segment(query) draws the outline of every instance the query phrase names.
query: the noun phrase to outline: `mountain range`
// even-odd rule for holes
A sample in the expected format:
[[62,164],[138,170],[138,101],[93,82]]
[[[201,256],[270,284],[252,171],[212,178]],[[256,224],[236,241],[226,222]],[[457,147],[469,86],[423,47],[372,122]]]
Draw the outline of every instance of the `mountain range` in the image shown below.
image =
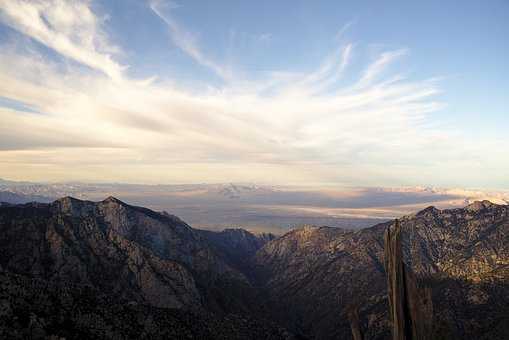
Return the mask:
[[25,203],[33,201],[49,203],[61,197],[70,196],[85,200],[97,201],[112,195],[131,205],[143,206],[158,211],[170,211],[196,228],[220,231],[225,228],[243,228],[258,232],[267,232],[282,235],[290,229],[313,225],[347,228],[364,228],[421,210],[431,205],[441,209],[448,209],[462,207],[476,201],[489,200],[494,203],[506,205],[509,200],[509,191],[494,191],[423,187],[352,187],[330,186],[318,187],[265,185],[246,183],[188,184],[162,184],[82,183],[76,182],[56,183],[20,182],[0,179],[0,201],[15,203]]
[[[326,227],[306,227],[293,230],[281,236],[269,234],[254,234],[242,229],[228,229],[218,232],[193,228],[174,215],[127,204],[113,197],[97,202],[65,197],[49,203],[1,204],[0,209],[0,288],[0,337],[16,339],[92,338],[203,339],[351,339],[352,335],[348,311],[357,308],[360,326],[366,339],[388,339],[390,335],[384,255],[384,233],[393,221],[386,222],[360,230]],[[422,284],[430,289],[433,305],[433,339],[507,339],[509,334],[509,206],[479,200],[463,208],[441,210],[431,207],[400,219],[404,260]]]

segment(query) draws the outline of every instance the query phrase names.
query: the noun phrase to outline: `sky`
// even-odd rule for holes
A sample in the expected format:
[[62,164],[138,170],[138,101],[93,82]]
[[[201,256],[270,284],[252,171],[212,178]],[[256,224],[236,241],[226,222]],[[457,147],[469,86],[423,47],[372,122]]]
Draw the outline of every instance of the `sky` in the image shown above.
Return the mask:
[[509,189],[509,95],[509,2],[504,0],[474,1],[204,1],[128,0],[122,1],[0,0],[0,178],[19,180],[46,181],[106,181],[136,183],[192,183],[251,182],[269,184],[375,186],[429,186]]

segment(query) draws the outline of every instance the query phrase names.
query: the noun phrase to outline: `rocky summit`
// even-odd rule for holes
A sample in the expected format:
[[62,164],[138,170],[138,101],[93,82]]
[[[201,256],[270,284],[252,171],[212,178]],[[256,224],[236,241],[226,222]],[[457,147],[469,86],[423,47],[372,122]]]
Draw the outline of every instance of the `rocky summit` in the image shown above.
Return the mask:
[[[393,223],[389,222],[358,231],[353,231],[323,227],[319,228],[311,227],[293,231],[265,245],[255,256],[255,261],[271,297],[275,313],[275,318],[290,328],[316,339],[348,339],[352,337],[347,313],[353,306],[359,310],[360,325],[367,339],[386,339],[390,337],[384,252],[384,233]],[[487,201],[474,203],[462,209],[441,210],[431,207],[400,220],[404,261],[412,270],[420,283],[431,289],[433,304],[433,339],[507,339],[509,335],[509,206],[493,204]]]
[[[175,216],[129,205],[112,197],[98,203],[66,197],[51,203],[8,204],[0,206],[0,338],[67,339],[350,339],[391,339],[384,237],[388,228],[394,228],[394,221],[359,230],[322,227],[307,227],[291,231],[279,237],[268,234],[256,235],[242,229],[229,229],[219,232],[194,229]],[[422,314],[430,317],[432,339],[509,339],[509,206],[481,201],[461,209],[441,210],[431,207],[399,220],[398,234],[401,239],[402,260],[415,279],[415,284],[429,292],[428,310]]]
[[50,204],[33,203],[0,207],[1,293],[0,338],[48,338],[52,336],[70,338],[193,338],[197,339],[216,338],[261,338],[282,339],[291,338],[289,333],[266,320],[256,318],[261,307],[256,298],[256,291],[243,274],[226,263],[223,258],[202,235],[175,216],[128,205],[112,197],[100,202],[81,201],[67,196]]

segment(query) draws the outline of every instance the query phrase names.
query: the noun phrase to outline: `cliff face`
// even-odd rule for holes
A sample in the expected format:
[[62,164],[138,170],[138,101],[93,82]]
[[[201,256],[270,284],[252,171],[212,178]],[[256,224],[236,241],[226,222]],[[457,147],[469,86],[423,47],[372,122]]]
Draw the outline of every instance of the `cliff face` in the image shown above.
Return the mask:
[[163,308],[181,309],[195,313],[209,312],[220,316],[232,313],[247,315],[261,315],[262,304],[256,297],[258,293],[241,272],[233,268],[224,259],[224,255],[218,252],[201,233],[193,229],[175,216],[157,213],[148,209],[128,205],[112,197],[100,202],[83,201],[67,197],[48,204],[33,203],[0,207],[0,247],[2,251],[0,266],[6,272],[53,282],[60,282],[73,285],[84,285],[109,296],[129,302]]
[[[468,335],[486,339],[501,339],[509,335],[506,325],[508,320],[509,286],[508,262],[509,258],[509,207],[505,205],[495,205],[485,201],[475,203],[462,209],[442,210],[429,208],[400,220],[401,256],[408,269],[406,276],[414,274],[415,280],[406,279],[419,286],[426,285],[433,289],[424,294],[432,299],[433,319],[433,339],[464,338]],[[257,254],[255,259],[261,276],[270,292],[278,320],[292,329],[297,329],[311,337],[322,339],[351,338],[352,334],[346,311],[351,304],[359,306],[360,327],[365,331],[364,337],[368,339],[386,339],[390,337],[384,249],[384,233],[392,223],[386,223],[356,232],[330,228],[307,228],[293,231],[265,245]],[[431,309],[431,303],[424,308]]]
[[83,201],[67,197],[48,204],[33,203],[22,205],[9,205],[0,207],[0,246],[2,253],[0,260],[0,335],[10,338],[43,338],[52,334],[65,337],[120,338],[169,338],[253,339],[258,338],[289,339],[292,335],[266,321],[257,321],[262,304],[256,299],[257,290],[251,286],[245,276],[225,261],[226,256],[218,251],[202,234],[174,216],[128,205],[112,197],[100,202]]
[[387,291],[389,306],[389,318],[391,322],[392,334],[393,340],[423,340],[432,339],[432,326],[433,314],[431,288],[427,287],[421,287],[416,278],[412,270],[404,262],[401,241],[401,229],[398,221],[396,220],[395,225],[387,228],[385,234],[385,250],[384,254],[385,258],[385,266],[387,278]]
[[509,221],[509,209],[507,205],[499,205],[493,204],[488,201],[474,203],[462,209],[440,210],[430,207],[414,215],[401,218],[402,231],[404,235],[402,239],[405,259],[418,274],[430,274],[443,273],[450,277],[472,280],[478,282],[488,279],[502,279],[507,278],[507,268],[509,264],[508,237]]
[[211,280],[228,275],[243,281],[242,276],[223,263],[191,228],[175,217],[165,216],[140,208],[132,207],[112,198],[96,203],[64,198],[49,204],[34,204],[2,208],[0,215],[1,234],[0,243],[3,253],[0,263],[4,269],[20,274],[34,275],[41,278],[90,285],[104,291],[119,295],[124,298],[160,307],[190,308],[202,305],[198,283],[202,280]]

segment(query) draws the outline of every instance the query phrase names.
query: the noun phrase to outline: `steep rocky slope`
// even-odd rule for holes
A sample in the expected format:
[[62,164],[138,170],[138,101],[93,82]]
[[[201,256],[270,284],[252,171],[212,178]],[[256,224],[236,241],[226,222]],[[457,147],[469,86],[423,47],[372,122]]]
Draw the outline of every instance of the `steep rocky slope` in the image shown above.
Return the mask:
[[203,311],[191,311],[182,309],[160,308],[119,299],[87,285],[80,285],[44,280],[10,273],[0,270],[0,339],[171,339],[210,339],[215,340],[234,339],[238,340],[253,339],[293,339],[293,336],[283,329],[267,322],[258,320],[245,315],[231,314],[221,316]]
[[[2,251],[0,265],[5,273],[43,281],[42,287],[61,284],[72,297],[75,293],[74,286],[78,285],[131,305],[141,305],[147,308],[178,309],[182,313],[193,313],[197,315],[212,313],[221,319],[228,315],[260,315],[261,304],[257,303],[256,292],[242,273],[228,265],[201,234],[173,215],[157,213],[147,209],[128,205],[112,197],[100,202],[83,201],[67,197],[48,204],[34,203],[0,207],[0,247]],[[82,296],[77,297],[70,302],[48,297],[46,302],[54,309],[63,304],[81,302]],[[22,290],[29,296],[35,295],[40,288],[33,289],[33,281],[23,281]],[[83,322],[89,326],[93,320],[82,320],[78,313],[70,323]],[[3,292],[13,283],[10,277],[3,277]],[[23,294],[19,300],[8,302],[8,306],[25,303]],[[103,306],[107,313],[118,306]],[[47,296],[53,290],[45,287],[43,296]],[[229,327],[244,326],[234,322]],[[29,315],[37,311],[28,311]],[[101,299],[92,294],[94,299]]]
[[198,230],[217,252],[228,264],[242,272],[252,281],[255,280],[253,268],[253,258],[259,249],[277,237],[273,234],[267,233],[254,234],[243,229],[237,228],[229,228],[219,232],[203,230]]
[[[351,231],[324,227],[320,228],[310,227],[293,231],[269,243],[258,252],[255,259],[259,273],[269,291],[277,320],[309,336],[320,339],[351,338],[351,332],[345,312],[353,306],[359,306],[361,323],[368,339],[381,339],[389,336],[385,274],[383,252],[383,234],[390,222],[359,231]],[[464,338],[467,334],[483,338],[501,339],[509,335],[507,324],[509,312],[509,207],[484,201],[474,203],[463,209],[439,210],[431,207],[401,220],[404,260],[413,270],[421,281],[425,282],[432,288],[435,318],[434,322],[436,338]]]
[[197,279],[213,280],[223,275],[230,275],[240,280],[244,279],[222,262],[190,227],[175,217],[161,215],[148,210],[129,206],[113,198],[97,203],[82,201],[67,197],[56,201],[51,205],[33,204],[3,208],[0,217],[2,228],[0,243],[3,253],[0,263],[5,269],[20,274],[28,274],[51,280],[61,280],[73,283],[88,284],[108,292],[117,293],[125,298],[161,307],[180,307],[201,305]]
[[[257,268],[271,294],[271,302],[278,321],[287,324],[305,335],[319,339],[347,338],[351,335],[348,320],[345,311],[352,303],[365,306],[368,298],[382,299],[375,294],[385,290],[385,275],[382,258],[383,250],[383,230],[386,226],[378,226],[374,228],[355,232],[336,228],[320,227],[308,227],[293,231],[268,244],[257,253],[256,258]],[[371,320],[371,324],[384,322],[383,317]],[[378,313],[383,311],[384,306],[379,306]]]
[[[217,233],[193,229],[175,216],[128,205],[112,197],[100,202],[82,201],[67,197],[49,204],[35,203],[0,206],[0,338],[48,338],[53,335],[69,338],[84,338],[288,339],[293,337],[283,327],[302,338],[317,339],[352,339],[352,321],[365,339],[388,339],[390,335],[384,250],[384,234],[392,221],[358,231],[324,227],[308,227],[290,232],[278,238],[268,235],[254,235],[241,229],[232,229]],[[403,258],[421,285],[430,289],[433,309],[433,339],[505,339],[509,336],[509,207],[484,201],[474,203],[462,209],[440,210],[431,207],[400,220]]]

